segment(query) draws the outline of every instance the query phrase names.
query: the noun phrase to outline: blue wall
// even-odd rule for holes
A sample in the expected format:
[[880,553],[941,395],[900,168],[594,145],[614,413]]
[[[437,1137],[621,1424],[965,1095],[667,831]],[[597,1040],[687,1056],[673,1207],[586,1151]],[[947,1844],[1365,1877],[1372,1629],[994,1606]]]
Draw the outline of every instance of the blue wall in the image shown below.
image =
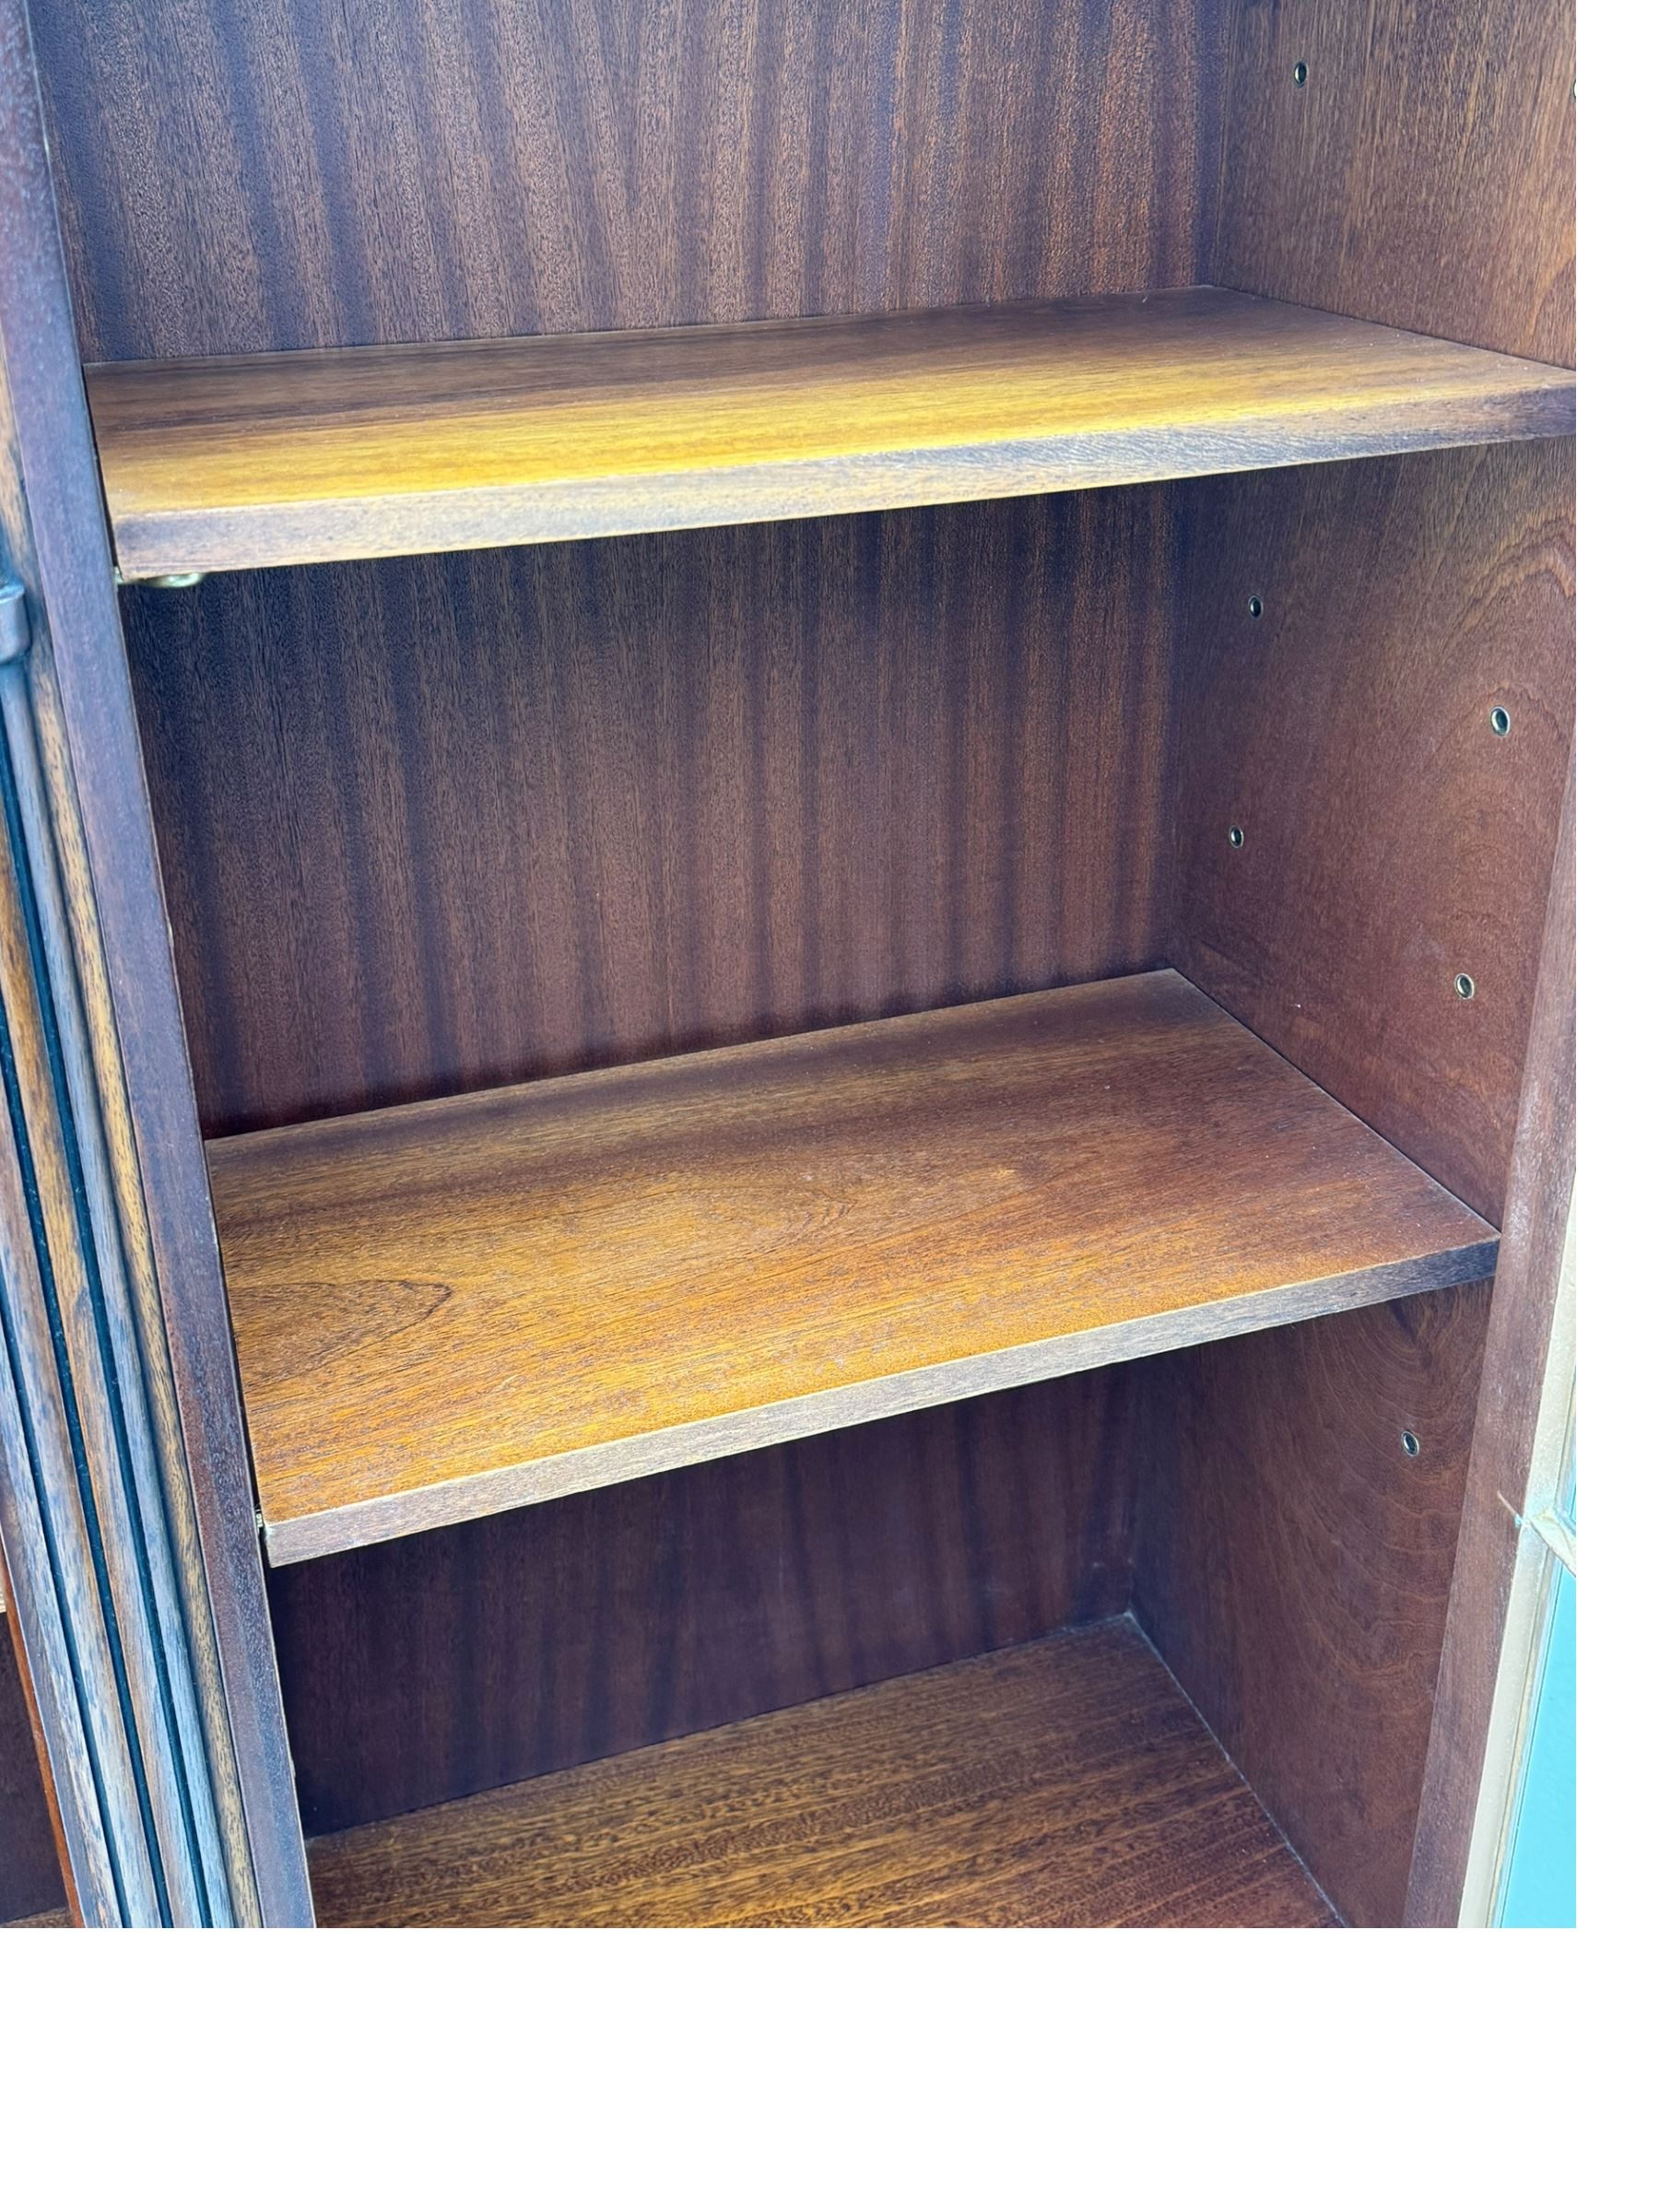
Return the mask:
[[1503,1926],[1569,1927],[1576,1925],[1576,1585],[1574,1575],[1558,1565],[1554,1598],[1534,1728],[1523,1780],[1520,1813],[1508,1871],[1501,1916]]

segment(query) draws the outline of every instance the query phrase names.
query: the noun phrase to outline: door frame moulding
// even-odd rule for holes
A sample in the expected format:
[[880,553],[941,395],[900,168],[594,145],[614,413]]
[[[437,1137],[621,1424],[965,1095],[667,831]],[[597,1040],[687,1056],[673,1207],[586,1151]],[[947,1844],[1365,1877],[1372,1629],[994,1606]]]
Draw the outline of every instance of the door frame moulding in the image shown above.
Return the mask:
[[108,541],[65,274],[24,0],[0,0],[0,208],[8,251],[0,260],[0,559],[4,559],[5,836],[0,844],[0,987],[6,1084],[0,1144],[5,1363],[0,1368],[0,1536],[78,1917],[100,1925],[308,1924],[309,1888],[270,1635],[230,1342]]

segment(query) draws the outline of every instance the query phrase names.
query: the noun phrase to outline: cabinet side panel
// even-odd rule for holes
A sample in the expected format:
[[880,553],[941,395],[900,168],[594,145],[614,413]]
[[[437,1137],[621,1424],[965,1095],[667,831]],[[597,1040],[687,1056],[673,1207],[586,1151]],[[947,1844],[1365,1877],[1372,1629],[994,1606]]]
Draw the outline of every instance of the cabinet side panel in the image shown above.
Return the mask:
[[1135,288],[1194,282],[1212,218],[1201,178],[1199,114],[1213,112],[1218,17],[1197,0],[968,0],[949,6],[907,6],[899,0],[441,0],[391,8],[381,0],[35,0],[78,317],[88,358],[129,358],[737,321]]
[[1344,1916],[1356,1924],[1394,1925],[1403,1916],[1471,1440],[1489,1289],[1482,1284],[1181,1353],[1159,1363],[1160,1439],[1139,1488],[1134,1606],[1147,1633],[1217,1735]]
[[1528,1487],[1542,1413],[1548,1404],[1552,1328],[1569,1230],[1576,1160],[1575,1041],[1576,803],[1571,791],[1564,809],[1519,1120],[1510,1216],[1492,1291],[1492,1313],[1429,1754],[1407,1912],[1412,1924],[1451,1925],[1459,1919],[1501,1657],[1505,1621],[1516,1564],[1518,1524],[1529,1501]]
[[[1175,962],[1258,1033],[1481,1213],[1521,1233],[1510,1179],[1572,743],[1571,445],[1545,442],[1499,451],[1420,456],[1181,488],[1173,496],[1183,574],[1171,738],[1176,787],[1171,940]],[[1143,1496],[1135,1602],[1172,1668],[1343,1912],[1358,1921],[1393,1923],[1405,1913],[1477,1393],[1504,1390],[1513,1335],[1482,1382],[1488,1293],[1469,1291],[1212,1348],[1168,1365],[1167,1465]]]
[[1145,1409],[1137,1369],[1125,1366],[841,1432],[276,1571],[270,1587],[303,1814],[312,1833],[346,1827],[1018,1642],[1123,1611],[1128,1599],[1128,1523]]
[[1172,738],[1179,781],[1172,958],[1190,978],[1489,1220],[1501,1224],[1554,852],[1571,753],[1572,700],[1572,442],[1549,442],[1324,467],[1176,488],[1173,497],[1186,571]]
[[1575,68],[1572,0],[1233,0],[1224,112],[1225,148],[1211,281],[1567,366],[1573,360]]

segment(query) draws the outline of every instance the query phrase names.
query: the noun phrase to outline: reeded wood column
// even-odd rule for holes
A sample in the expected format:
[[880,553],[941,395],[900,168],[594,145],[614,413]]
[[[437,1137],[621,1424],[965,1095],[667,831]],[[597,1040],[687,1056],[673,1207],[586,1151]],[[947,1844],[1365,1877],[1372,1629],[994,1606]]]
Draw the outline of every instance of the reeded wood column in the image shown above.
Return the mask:
[[213,1925],[309,1921],[309,1895],[269,1631],[233,1360],[105,527],[41,135],[40,110],[22,0],[0,3],[0,1533],[78,1915],[90,1924]]

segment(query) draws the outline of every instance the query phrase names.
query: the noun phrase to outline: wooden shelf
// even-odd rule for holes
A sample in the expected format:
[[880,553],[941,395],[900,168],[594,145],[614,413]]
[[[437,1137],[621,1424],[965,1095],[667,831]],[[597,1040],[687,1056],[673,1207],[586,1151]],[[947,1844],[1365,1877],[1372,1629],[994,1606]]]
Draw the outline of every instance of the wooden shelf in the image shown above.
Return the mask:
[[127,576],[373,557],[948,502],[1567,432],[1574,425],[1571,371],[1223,289],[1202,288],[1084,301],[965,307],[900,315],[91,366],[88,382],[118,562]]
[[863,1689],[312,1842],[312,1873],[319,1922],[334,1925],[544,1926],[1331,1926],[1336,1916],[1137,1630],[1124,1619]]
[[1171,970],[1152,973],[218,1141],[208,1152],[269,1557],[278,1564],[982,1392],[1476,1278],[1492,1270],[1496,1232]]

